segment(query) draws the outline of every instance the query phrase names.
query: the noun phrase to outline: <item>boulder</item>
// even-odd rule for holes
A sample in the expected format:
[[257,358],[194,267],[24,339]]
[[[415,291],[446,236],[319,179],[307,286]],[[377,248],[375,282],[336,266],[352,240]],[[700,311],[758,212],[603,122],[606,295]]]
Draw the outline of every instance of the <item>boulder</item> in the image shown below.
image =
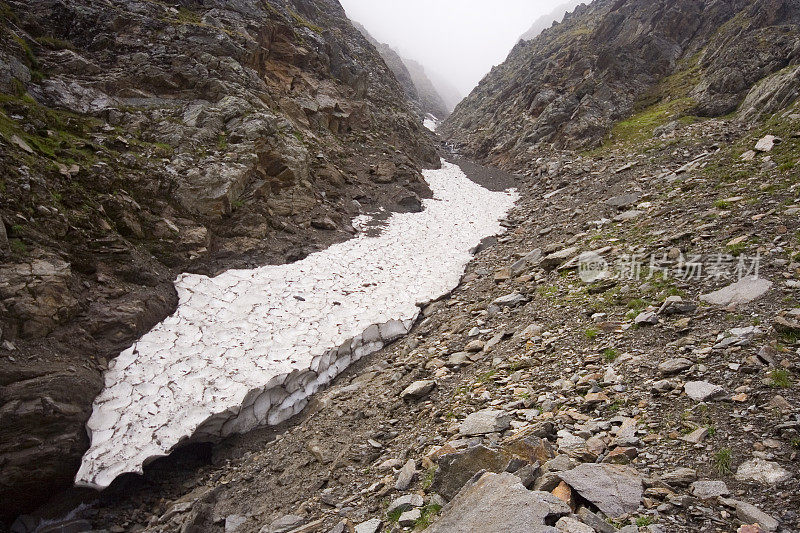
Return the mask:
[[713,305],[725,306],[734,305],[741,305],[749,303],[759,298],[768,292],[772,286],[772,282],[764,279],[753,277],[745,277],[739,281],[714,292],[700,296],[700,300]]
[[401,398],[408,400],[417,400],[425,397],[435,388],[436,384],[434,380],[420,380],[412,383],[400,393]]
[[510,423],[511,417],[505,412],[493,409],[485,409],[471,414],[467,416],[460,426],[459,431],[462,435],[469,436],[483,435],[485,434],[504,431],[510,427]]
[[579,249],[578,247],[569,247],[548,255],[542,259],[541,266],[547,270],[552,270],[556,268],[573,257],[578,253]]
[[479,472],[484,471],[499,473],[505,470],[512,457],[502,450],[491,449],[484,446],[475,446],[465,451],[440,457],[438,463],[433,482],[431,486],[431,491],[441,495],[448,501],[454,498],[464,485],[468,481]]
[[789,471],[781,467],[778,463],[759,458],[755,458],[741,464],[738,468],[735,475],[737,480],[745,482],[754,482],[766,485],[775,485],[791,479],[792,475]]
[[559,518],[570,514],[570,509],[565,503],[549,493],[529,491],[521,484],[516,476],[506,473],[498,474],[486,473],[474,483],[464,487],[453,500],[442,511],[441,517],[425,531],[429,533],[460,533],[471,531],[486,533],[558,533],[558,530],[546,524],[556,523]]
[[576,491],[584,498],[599,508],[603,513],[613,518],[636,511],[639,506],[643,494],[642,477],[636,470],[628,466],[622,465],[584,463],[573,469],[559,473],[559,477]]
[[696,401],[701,402],[713,399],[723,394],[724,390],[722,387],[705,381],[692,381],[686,383],[684,386],[684,390],[690,398]]

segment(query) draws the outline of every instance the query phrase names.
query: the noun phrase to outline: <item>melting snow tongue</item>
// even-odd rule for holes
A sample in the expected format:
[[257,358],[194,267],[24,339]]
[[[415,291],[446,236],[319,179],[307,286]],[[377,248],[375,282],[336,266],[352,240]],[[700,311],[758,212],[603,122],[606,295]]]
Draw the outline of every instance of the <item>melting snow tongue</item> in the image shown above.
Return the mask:
[[105,388],[95,401],[87,427],[92,440],[76,478],[76,485],[105,488],[121,473],[141,472],[144,465],[189,441],[214,441],[264,425],[276,425],[303,410],[309,397],[355,361],[408,333],[419,313],[419,304],[436,299],[456,287],[474,249],[483,238],[503,232],[500,222],[516,201],[516,192],[491,192],[470,181],[458,166],[444,162],[439,170],[423,171],[435,198],[424,201],[423,212],[393,214],[379,237],[362,235],[312,255],[294,264],[228,271],[216,277],[183,274],[174,282],[180,298],[177,310],[114,360],[105,375]]

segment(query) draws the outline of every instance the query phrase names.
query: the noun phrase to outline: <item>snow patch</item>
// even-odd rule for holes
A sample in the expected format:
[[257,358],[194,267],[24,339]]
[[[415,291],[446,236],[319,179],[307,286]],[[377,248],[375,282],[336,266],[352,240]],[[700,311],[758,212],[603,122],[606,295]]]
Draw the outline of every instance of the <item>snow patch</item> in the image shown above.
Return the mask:
[[504,232],[499,220],[512,208],[517,192],[493,193],[470,181],[458,166],[443,161],[440,170],[423,171],[435,198],[424,200],[422,213],[394,213],[379,236],[360,235],[292,264],[228,271],[214,278],[184,273],[174,282],[180,299],[177,310],[114,360],[105,375],[105,388],[95,401],[87,427],[92,441],[76,477],[76,485],[104,488],[122,473],[141,472],[144,465],[189,441],[213,441],[260,426],[278,424],[303,410],[309,397],[353,362],[409,332],[420,311],[418,305],[440,297],[457,286],[474,249],[483,238]]

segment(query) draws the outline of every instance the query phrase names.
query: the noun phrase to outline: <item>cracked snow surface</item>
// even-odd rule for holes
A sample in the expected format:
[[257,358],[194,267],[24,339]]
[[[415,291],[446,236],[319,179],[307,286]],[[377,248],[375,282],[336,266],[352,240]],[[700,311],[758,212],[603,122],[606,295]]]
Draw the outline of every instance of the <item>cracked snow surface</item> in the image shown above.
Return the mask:
[[92,441],[76,477],[76,485],[104,488],[122,473],[141,472],[144,464],[191,440],[212,441],[259,426],[277,424],[302,411],[311,395],[355,361],[407,333],[420,312],[418,305],[438,298],[457,286],[474,249],[483,238],[503,232],[500,222],[517,200],[514,192],[491,192],[470,181],[458,166],[444,162],[442,169],[423,172],[435,197],[425,201],[422,213],[393,214],[379,237],[360,235],[293,264],[229,271],[214,278],[190,274],[180,275],[175,283],[180,300],[176,311],[113,361],[105,375],[105,388],[96,400],[87,427]]

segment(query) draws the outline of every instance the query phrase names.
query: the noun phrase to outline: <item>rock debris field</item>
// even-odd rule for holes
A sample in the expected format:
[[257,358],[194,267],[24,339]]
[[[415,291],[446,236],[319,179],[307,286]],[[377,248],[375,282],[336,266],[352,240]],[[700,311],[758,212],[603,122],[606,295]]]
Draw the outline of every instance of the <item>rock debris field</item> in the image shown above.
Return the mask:
[[456,287],[475,248],[483,238],[503,232],[501,221],[517,200],[516,191],[492,192],[470,181],[460,167],[443,161],[442,169],[423,172],[435,197],[425,201],[422,213],[393,214],[379,237],[361,235],[292,264],[226,272],[214,278],[190,274],[180,275],[175,283],[179,298],[178,310],[117,357],[105,375],[105,388],[95,402],[87,427],[92,441],[75,480],[77,485],[104,488],[122,473],[141,472],[145,464],[192,440],[214,440],[262,425],[275,425],[302,411],[309,397],[353,362],[408,332],[418,316],[420,304],[434,300]]

